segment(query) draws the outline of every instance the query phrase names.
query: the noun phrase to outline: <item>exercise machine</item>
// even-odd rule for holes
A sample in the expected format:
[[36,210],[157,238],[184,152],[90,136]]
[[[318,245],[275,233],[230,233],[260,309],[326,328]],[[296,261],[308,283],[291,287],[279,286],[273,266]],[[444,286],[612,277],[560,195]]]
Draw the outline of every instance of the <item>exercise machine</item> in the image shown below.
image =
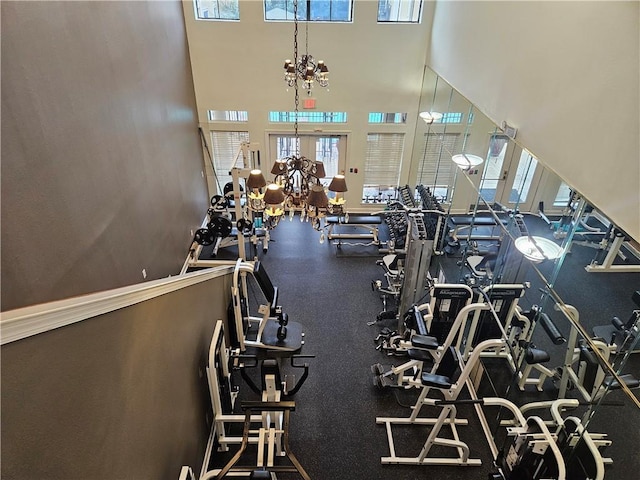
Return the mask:
[[[459,308],[452,323],[444,322],[434,323],[434,317],[432,307],[428,304],[416,306],[408,312],[405,321],[408,327],[407,331],[417,331],[410,335],[406,341],[398,341],[397,349],[404,349],[409,360],[398,366],[383,367],[380,363],[374,364],[371,368],[374,378],[374,385],[382,388],[389,387],[412,388],[419,385],[414,381],[421,376],[423,371],[428,370],[433,373],[438,370],[450,347],[460,348],[462,333],[469,317],[490,307],[485,303],[477,303],[473,304],[467,304]],[[433,303],[435,309],[448,299],[438,298]],[[443,330],[435,327],[447,327],[446,337]],[[430,335],[432,329],[436,335]]]
[[[264,402],[253,402],[247,401],[241,403],[241,408],[245,411],[243,431],[241,444],[239,449],[228,463],[220,471],[214,470],[206,473],[200,480],[220,480],[234,474],[248,473],[250,480],[273,480],[277,478],[274,474],[282,472],[294,472],[299,474],[302,479],[310,480],[309,476],[289,447],[289,435],[290,413],[295,410],[295,402],[291,401]],[[259,427],[256,440],[258,450],[255,465],[245,466],[238,466],[237,464],[250,444],[252,415],[258,412],[263,415],[275,412],[282,417],[281,424],[277,426]],[[289,461],[289,465],[276,464],[276,451],[278,444],[277,438],[281,436],[284,454]]]
[[[601,364],[601,359],[608,364],[613,348],[602,340],[592,339],[588,342],[579,339],[577,329],[572,325],[567,344],[567,348],[563,365],[553,369],[545,366],[538,362],[528,363],[522,370],[522,374],[518,384],[520,389],[524,390],[526,385],[535,385],[539,391],[543,391],[543,386],[546,379],[551,379],[558,385],[558,398],[566,398],[569,389],[576,389],[585,401],[591,403],[597,401],[610,390],[624,388],[613,376],[607,375]],[[627,374],[619,376],[626,388],[630,389],[640,387],[640,381],[631,374]],[[575,308],[569,305],[565,305],[566,310],[575,323],[579,323],[579,313]],[[537,377],[532,376],[533,371],[538,373]],[[593,351],[594,347],[598,350],[597,354]]]
[[[294,404],[285,403],[297,392],[307,379],[308,373],[308,364],[295,363],[301,358],[309,358],[309,356],[291,355],[291,368],[303,371],[299,379],[295,382],[295,375],[282,375],[279,360],[266,358],[261,359],[256,355],[243,354],[236,348],[228,346],[225,339],[224,321],[217,320],[210,345],[206,370],[213,413],[213,425],[203,464],[208,467],[214,448],[219,452],[228,452],[231,447],[248,443],[266,446],[270,459],[265,463],[258,463],[255,468],[271,466],[274,456],[287,456],[289,452],[286,436],[288,411],[293,411]],[[239,389],[234,380],[232,373],[238,369],[250,388],[259,396],[261,401],[243,405],[243,415],[235,412]],[[261,425],[259,435],[253,435],[256,431],[243,432],[242,436],[233,435],[233,425],[248,423]],[[260,388],[248,375],[246,370],[260,365]],[[207,472],[208,478],[219,478],[220,468]]]
[[[454,346],[449,346],[444,352],[438,367],[432,372],[423,372],[415,382],[422,389],[409,417],[376,417],[376,423],[385,425],[389,449],[389,455],[381,458],[382,464],[477,466],[482,465],[478,458],[470,458],[470,447],[459,437],[458,426],[467,425],[469,421],[458,417],[456,403],[462,390],[467,386],[473,400],[477,400],[473,387],[468,381],[471,374],[480,358],[481,353],[489,349],[500,349],[504,347],[504,339],[492,340],[485,341],[478,345],[466,363],[463,363],[460,354]],[[397,454],[393,430],[395,425],[424,425],[431,426],[429,434],[417,456],[401,456]],[[456,456],[438,457],[429,456],[434,445],[454,450]],[[421,409],[426,406],[435,406],[440,408],[440,414],[434,418],[420,416]],[[440,392],[445,402],[427,397],[432,389]],[[443,427],[448,427],[450,435],[446,438],[440,436]],[[482,417],[481,422],[486,427],[486,419],[479,408],[475,408]]]
[[[327,229],[327,238],[334,241],[334,245],[340,250],[342,244],[368,246],[375,245],[380,245],[379,236],[379,225],[383,222],[379,215],[364,215],[349,213],[342,216],[330,216],[326,217]],[[343,240],[358,240],[361,242],[346,242]]]
[[[238,347],[242,353],[249,347],[253,347],[287,353],[298,353],[304,343],[303,326],[297,322],[289,321],[288,316],[277,303],[278,299],[278,288],[274,286],[266,272],[262,263],[258,261],[244,261],[238,259],[234,268],[232,288],[232,303],[227,326],[232,338],[232,345]],[[252,285],[256,285],[262,296],[251,299],[248,293],[248,281],[253,280]],[[261,316],[251,314],[251,304],[257,301],[265,301],[258,306],[258,312]]]
[[601,339],[611,347],[612,353],[623,352],[631,348],[638,335],[640,327],[640,290],[633,292],[632,300],[638,308],[633,310],[628,320],[624,322],[619,318],[615,316],[612,319],[610,325],[597,326],[593,328],[593,334],[595,338]]

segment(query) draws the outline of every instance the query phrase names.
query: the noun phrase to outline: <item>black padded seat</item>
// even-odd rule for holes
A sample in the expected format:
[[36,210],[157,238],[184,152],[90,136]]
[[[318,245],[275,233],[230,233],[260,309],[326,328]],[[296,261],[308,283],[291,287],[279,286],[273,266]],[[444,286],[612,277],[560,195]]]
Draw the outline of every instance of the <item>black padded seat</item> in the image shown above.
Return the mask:
[[461,216],[451,216],[449,220],[454,226],[461,226],[470,225],[473,223],[474,226],[493,226],[498,225],[493,217],[485,217]]
[[411,337],[411,342],[412,346],[425,349],[432,350],[437,349],[439,345],[436,337],[429,336],[425,335],[416,334]]
[[423,385],[437,388],[442,389],[447,389],[451,387],[452,383],[450,378],[445,376],[434,374],[424,373],[421,378],[421,382]]
[[[621,379],[624,383],[629,389],[637,388],[640,384],[640,380],[637,379],[630,374],[625,374],[620,376]],[[615,380],[613,376],[606,376],[603,382],[603,386],[608,386],[612,390],[620,389],[621,387],[620,383],[616,380]]]
[[285,349],[290,352],[297,352],[302,348],[303,328],[301,324],[297,322],[290,322],[286,325],[287,331],[286,337],[282,340],[278,338],[277,333],[280,326],[278,322],[272,319],[268,319],[262,334],[262,343],[268,347],[271,346]]
[[326,220],[328,224],[344,224],[348,225],[351,224],[355,225],[360,224],[364,225],[371,224],[381,224],[382,220],[380,216],[374,215],[363,215],[349,214],[347,219],[343,216],[327,216]]
[[421,382],[423,385],[442,389],[449,389],[455,381],[459,370],[458,356],[454,346],[450,346],[445,352],[439,365],[434,373],[423,372],[421,376]]
[[428,350],[411,348],[406,351],[408,356],[411,360],[428,361],[432,360],[433,358]]
[[269,471],[263,470],[255,470],[253,471],[252,471],[249,478],[252,480],[269,480],[271,479],[271,475]]

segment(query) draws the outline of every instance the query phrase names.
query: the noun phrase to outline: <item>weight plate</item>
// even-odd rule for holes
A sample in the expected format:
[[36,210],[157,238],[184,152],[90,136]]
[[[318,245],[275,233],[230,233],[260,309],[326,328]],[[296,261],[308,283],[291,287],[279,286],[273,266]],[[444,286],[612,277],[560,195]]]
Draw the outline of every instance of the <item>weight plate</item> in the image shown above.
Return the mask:
[[212,238],[211,233],[209,230],[210,229],[203,228],[196,230],[194,237],[194,241],[201,245],[205,246],[210,245],[214,242],[215,238]]
[[231,221],[227,218],[223,216],[216,216],[211,219],[208,225],[209,229],[215,237],[225,238],[230,235],[232,229],[232,225]]
[[[231,182],[227,182],[223,188],[223,192],[224,196],[228,198],[233,196],[233,183]],[[243,192],[243,188],[240,184],[239,187],[240,192]]]
[[251,233],[253,225],[252,224],[248,219],[241,218],[243,219],[238,220],[236,226],[239,231],[246,235]]

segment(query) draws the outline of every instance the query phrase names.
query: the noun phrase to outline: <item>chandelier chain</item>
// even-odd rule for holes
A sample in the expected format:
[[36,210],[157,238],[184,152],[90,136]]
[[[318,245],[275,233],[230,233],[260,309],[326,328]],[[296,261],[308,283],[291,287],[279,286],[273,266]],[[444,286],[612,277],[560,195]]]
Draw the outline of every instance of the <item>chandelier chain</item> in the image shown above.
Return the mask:
[[[294,90],[295,94],[294,99],[295,110],[294,115],[294,130],[295,152],[296,156],[299,156],[298,127],[299,94],[298,89],[298,80],[296,75],[294,86]],[[294,0],[293,4],[294,18],[294,65],[298,65],[298,17],[297,13],[298,7],[298,0]]]

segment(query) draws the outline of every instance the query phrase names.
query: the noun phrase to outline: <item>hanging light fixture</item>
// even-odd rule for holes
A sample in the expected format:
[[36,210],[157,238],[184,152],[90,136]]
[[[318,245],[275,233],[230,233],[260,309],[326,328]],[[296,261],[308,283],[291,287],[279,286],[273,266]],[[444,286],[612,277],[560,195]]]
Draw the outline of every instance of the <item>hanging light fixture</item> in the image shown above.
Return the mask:
[[560,257],[564,250],[554,242],[546,238],[537,236],[526,235],[517,238],[514,243],[517,250],[521,252],[525,258],[535,263],[539,263],[545,260],[554,260]]
[[297,13],[298,0],[293,0],[294,14],[294,60],[286,59],[284,64],[285,76],[285,81],[289,87],[293,87],[298,80],[302,81],[304,86],[309,96],[315,83],[326,88],[329,84],[328,75],[330,71],[323,60],[315,60],[313,56],[308,53],[308,37],[309,21],[306,21],[305,48],[305,53],[298,58],[297,51],[298,18]]
[[423,121],[429,125],[442,119],[443,115],[442,113],[436,112],[422,112],[418,115],[423,119]]
[[[274,182],[281,190],[283,197],[283,209],[288,209],[291,218],[296,211],[300,212],[301,221],[311,219],[315,229],[321,229],[320,219],[325,217],[327,213],[336,214],[342,214],[345,202],[341,194],[347,190],[344,175],[337,175],[331,183],[329,190],[337,193],[334,199],[329,200],[321,181],[326,175],[323,162],[306,158],[299,153],[298,117],[299,113],[299,80],[309,92],[314,82],[318,82],[322,86],[328,86],[328,70],[324,62],[320,61],[316,63],[308,53],[298,59],[298,47],[297,36],[298,32],[297,15],[298,1],[294,0],[294,60],[285,60],[285,79],[288,85],[293,87],[295,92],[294,103],[294,151],[287,156],[275,161],[271,171],[274,176]],[[307,31],[307,47],[308,45],[308,29]],[[265,199],[265,204],[271,204]],[[266,193],[269,194],[269,186]]]
[[465,171],[470,169],[483,163],[484,159],[476,155],[463,153],[461,154],[457,154],[452,156],[452,161],[460,168]]

